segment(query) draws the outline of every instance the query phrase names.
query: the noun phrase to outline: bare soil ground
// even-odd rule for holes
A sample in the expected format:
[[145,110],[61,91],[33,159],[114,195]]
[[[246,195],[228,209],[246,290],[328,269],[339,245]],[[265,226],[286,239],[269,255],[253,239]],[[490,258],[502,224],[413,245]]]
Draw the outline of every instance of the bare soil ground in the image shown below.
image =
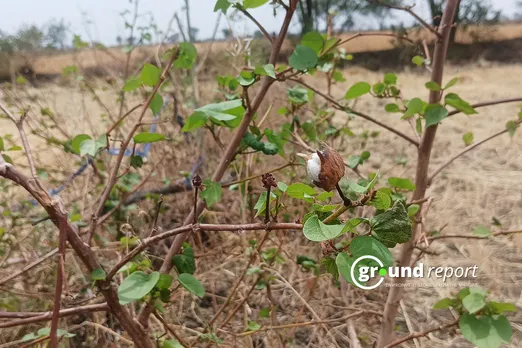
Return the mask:
[[[506,133],[458,159],[438,176],[427,193],[433,200],[426,224],[427,231],[443,229],[442,234],[469,235],[477,224],[489,225],[493,215],[509,229],[522,228],[522,192],[519,188],[522,180],[522,134],[519,130],[512,139]],[[485,240],[447,240],[433,244],[433,250],[441,255],[429,255],[422,260],[428,266],[479,266],[478,278],[471,281],[491,290],[492,297],[515,303],[517,307],[522,308],[522,235]],[[99,116],[106,113],[89,93],[68,85],[50,85],[38,88],[28,88],[21,99],[33,105],[28,117],[32,129],[40,128],[40,107],[50,107],[67,134],[102,134],[107,124]],[[305,297],[313,310],[323,319],[339,316],[347,310],[329,276],[320,277],[318,287],[311,295],[308,290],[315,277],[301,271],[296,263],[288,262],[275,268],[277,272],[284,275],[288,282],[276,281],[273,290],[281,311],[278,320],[283,323],[291,320],[303,305],[301,296]],[[443,121],[439,128],[430,166],[432,171],[463,147],[462,134],[473,131],[476,142],[503,128],[507,121],[515,118],[521,107],[514,104],[504,104],[499,106],[480,108],[478,115],[456,115]],[[458,76],[461,81],[453,88],[465,101],[474,102],[521,96],[522,64],[506,65],[447,66],[445,81]],[[335,119],[337,125],[348,124],[356,136],[367,130],[380,131],[380,136],[368,140],[364,149],[372,152],[368,163],[361,167],[363,174],[379,169],[385,179],[391,176],[414,177],[415,151],[401,139],[363,120],[338,113]],[[227,234],[214,239],[220,249],[199,250],[198,275],[216,302],[221,303],[247,259],[241,254],[249,239],[256,234],[243,235]],[[398,332],[421,331],[451,317],[449,310],[434,311],[430,308],[437,300],[456,291],[454,287],[442,287],[434,285],[407,289],[398,323]],[[162,185],[161,177],[168,173],[176,180],[181,170],[190,170],[197,149],[185,149],[179,127],[170,123],[158,125],[161,131],[176,139],[176,148],[166,149],[154,144],[152,162],[165,155],[158,177],[153,177],[148,187]],[[38,137],[31,134],[30,138],[35,147],[38,166],[50,166],[64,174],[52,176],[58,181],[76,168],[78,164],[57,148],[52,150]],[[223,203],[204,217],[209,222],[235,221],[248,218],[240,214],[246,205],[236,192],[227,192]],[[399,120],[400,115],[385,113],[384,102],[367,97],[358,101],[356,109],[397,127],[409,134],[415,134],[409,124]],[[425,99],[428,93],[424,86],[430,75],[416,71],[406,71],[399,74],[399,85],[405,98],[420,97]],[[200,326],[199,317],[211,317],[214,309],[211,299],[202,314],[189,309],[188,298],[176,299],[174,315],[190,329]],[[320,249],[292,231],[281,237],[286,241],[284,254],[290,261],[300,254],[320,256]],[[351,289],[349,295],[353,305],[381,311],[387,289],[370,292]],[[169,218],[164,218],[165,228],[181,220],[190,208],[192,194],[183,193],[165,198],[171,210]],[[378,82],[383,75],[358,68],[343,70],[347,82],[333,87],[334,96],[341,98],[350,85],[358,81]],[[79,178],[63,195],[69,204],[81,202],[96,185],[92,172]],[[325,331],[319,327],[296,329],[295,347],[328,346],[324,342]],[[376,336],[380,319],[373,317],[356,318],[356,328],[363,344],[367,346]],[[463,338],[445,334],[430,335],[431,341],[423,340],[424,347],[469,347]],[[346,157],[363,151],[360,138],[356,137],[332,144]],[[278,124],[280,116],[275,111],[283,102],[284,89],[276,86],[270,93],[269,100],[274,106],[267,122]],[[99,80],[95,90],[110,110],[116,110],[114,93],[104,81]],[[266,295],[260,292],[253,294],[245,313],[255,318],[259,309],[267,306]],[[276,167],[281,161],[263,162],[256,157],[251,157],[252,175]],[[522,317],[518,313],[512,322],[514,332],[511,347],[519,347],[522,340]],[[214,96],[212,78],[201,83],[203,101],[209,102]],[[220,150],[214,148],[206,153],[207,161],[203,174],[211,172]],[[0,136],[12,132],[17,143],[15,129],[6,119],[0,119]],[[303,168],[298,168],[296,178],[277,177],[289,181],[306,181]],[[327,89],[321,79],[310,77],[309,83]],[[20,152],[13,157],[17,164],[25,164],[24,155]],[[404,167],[395,162],[400,156],[410,159]],[[49,235],[41,244],[52,243],[53,237]],[[302,318],[314,319],[306,309]],[[89,216],[89,207],[85,207],[81,214]],[[280,241],[274,239],[270,244],[276,247]],[[227,254],[213,252],[224,248]],[[246,284],[239,289],[244,292],[249,288]],[[142,202],[141,208],[146,210],[148,203]],[[140,219],[140,212],[131,219]],[[334,327],[332,332],[341,336]],[[47,182],[48,187],[57,182]]]

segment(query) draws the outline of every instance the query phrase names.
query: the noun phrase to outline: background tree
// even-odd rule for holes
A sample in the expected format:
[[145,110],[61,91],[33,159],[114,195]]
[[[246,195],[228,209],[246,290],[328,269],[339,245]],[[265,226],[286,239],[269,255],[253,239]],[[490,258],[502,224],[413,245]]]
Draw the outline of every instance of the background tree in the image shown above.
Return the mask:
[[[495,10],[491,4],[491,1],[487,0],[464,0],[459,3],[455,17],[455,23],[466,26],[470,24],[474,24],[495,23],[499,21],[501,13],[501,11]],[[440,17],[446,1],[444,0],[427,0],[429,7],[433,25],[437,27],[440,22]],[[452,29],[450,36],[450,42],[455,42],[456,27]]]
[[[304,34],[310,31],[315,30],[327,32],[328,26],[328,16],[335,13],[335,17],[332,24],[335,31],[346,31],[353,28],[355,24],[355,19],[361,17],[372,17],[383,16],[388,13],[389,9],[376,3],[365,0],[306,0],[299,3],[298,17],[300,21],[302,30],[300,34]],[[391,4],[396,4],[400,1],[393,0],[387,2]]]

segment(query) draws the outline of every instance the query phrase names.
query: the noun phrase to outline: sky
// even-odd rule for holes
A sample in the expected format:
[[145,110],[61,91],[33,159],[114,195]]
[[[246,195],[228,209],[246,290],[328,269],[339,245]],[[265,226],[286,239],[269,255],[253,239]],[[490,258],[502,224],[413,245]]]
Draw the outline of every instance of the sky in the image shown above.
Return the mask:
[[[23,24],[35,24],[40,27],[53,18],[58,19],[63,18],[70,26],[71,34],[79,34],[84,38],[110,45],[116,44],[116,36],[126,37],[124,22],[120,13],[126,9],[133,11],[133,4],[126,0],[0,0],[2,11],[2,21],[0,21],[0,30],[10,33],[15,33]],[[142,14],[141,23],[145,24],[152,14],[160,29],[165,30],[175,12],[179,13],[181,21],[185,24],[185,15],[182,9],[184,0],[140,0],[138,13]],[[213,10],[216,0],[190,0],[192,27],[199,27],[198,39],[206,39],[212,36],[218,15]],[[271,5],[266,5],[256,9],[251,10],[252,15],[270,32],[277,31],[282,21],[283,11],[279,11],[278,16],[274,17]],[[231,19],[222,17],[220,21],[220,30],[229,27],[233,29],[234,33],[241,35],[253,33],[255,27],[250,21],[244,20],[241,16]],[[516,10],[517,0],[491,0],[494,7],[503,11],[504,16],[512,18]],[[414,10],[424,19],[429,20],[427,1],[423,0],[417,0]],[[389,22],[400,22],[411,23],[409,16],[401,11],[393,11],[393,18],[388,18]],[[379,20],[375,19],[359,23],[359,30],[376,28]],[[299,24],[295,20],[290,30],[296,33],[299,29]],[[173,28],[177,31],[176,23]],[[412,4],[416,1],[411,0]]]

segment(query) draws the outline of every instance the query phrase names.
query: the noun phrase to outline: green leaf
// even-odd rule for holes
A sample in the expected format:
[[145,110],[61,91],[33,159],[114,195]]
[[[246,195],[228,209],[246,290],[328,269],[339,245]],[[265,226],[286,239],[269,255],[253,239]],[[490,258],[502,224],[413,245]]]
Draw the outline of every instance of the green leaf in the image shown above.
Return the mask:
[[182,129],[182,132],[190,132],[194,130],[204,126],[205,125],[208,118],[208,117],[205,113],[200,111],[195,111],[192,115],[188,117],[185,124]]
[[334,81],[339,82],[345,82],[346,80],[342,73],[339,71],[334,71],[333,75],[332,76],[334,80]]
[[141,143],[150,143],[160,141],[166,139],[164,135],[157,133],[143,132],[135,135],[133,138],[134,143],[138,144]]
[[512,333],[512,329],[506,317],[502,315],[497,317],[483,316],[478,318],[471,314],[465,313],[459,318],[459,327],[463,336],[469,341],[480,348],[499,348],[502,344],[511,342]]
[[261,327],[262,326],[258,323],[254,321],[250,321],[249,319],[247,329],[244,331],[256,331],[260,329]]
[[411,222],[408,216],[405,206],[401,200],[396,200],[392,208],[381,214],[375,216],[371,221],[372,231],[372,235],[388,247],[393,247],[398,243],[405,243],[410,240],[412,235],[411,226]]
[[413,98],[408,102],[407,106],[407,110],[401,118],[402,119],[408,119],[412,117],[416,114],[421,113],[423,109],[423,103],[421,99],[417,98]]
[[276,79],[275,69],[273,64],[268,64],[261,66],[257,66],[254,71],[257,75],[266,76],[273,77],[271,78]]
[[[346,252],[342,252],[337,255],[336,264],[339,272],[345,280],[354,285],[351,275],[351,268],[354,261],[361,256],[373,256],[379,259],[383,264],[385,269],[393,265],[393,257],[387,247],[371,236],[359,236],[354,238],[350,245],[349,249],[351,256],[349,256]],[[359,279],[359,268],[365,266],[377,266],[377,262],[365,260],[357,264],[359,267],[354,269],[354,274],[355,278]]]
[[452,79],[444,86],[445,91],[447,89],[448,89],[456,84],[459,80],[459,79],[460,78],[456,77]]
[[97,268],[92,272],[91,276],[93,280],[105,280],[106,278],[106,273],[103,269],[99,268]]
[[442,89],[440,85],[436,82],[434,81],[430,81],[426,83],[425,82],[425,86],[428,90],[433,91],[441,91]]
[[335,259],[328,257],[324,257],[326,258],[321,259],[321,263],[325,268],[326,272],[331,274],[336,281],[338,280],[339,274],[338,268]]
[[424,62],[424,58],[421,56],[417,56],[419,55],[412,57],[412,62],[416,65],[420,67],[421,66],[422,66]]
[[[267,193],[266,191],[261,193],[254,207],[255,211],[256,209],[256,213],[255,217],[256,217],[264,213],[266,209],[266,199]],[[275,199],[278,197],[272,192],[270,194],[271,200]]]
[[214,182],[210,180],[204,180],[205,190],[201,191],[201,196],[209,208],[215,203],[219,202],[221,198],[222,194],[222,190],[221,183],[217,182]]
[[506,129],[507,129],[510,136],[513,137],[515,133],[518,126],[518,123],[516,122],[511,120],[506,123]]
[[395,74],[391,73],[386,73],[383,80],[384,84],[389,85],[395,85],[397,81],[397,77]]
[[454,93],[450,93],[446,95],[445,96],[445,103],[464,113],[468,115],[473,114],[477,114],[477,111],[468,103],[460,98],[461,97]]
[[434,304],[433,309],[437,310],[440,309],[448,308],[452,306],[454,301],[452,299],[448,298],[443,298]]
[[294,183],[289,186],[286,190],[286,194],[292,198],[303,199],[305,198],[305,195],[312,196],[317,194],[317,191],[313,188],[305,184],[301,183]]
[[154,86],[158,83],[160,78],[161,72],[157,67],[151,64],[147,63],[143,66],[140,76],[140,80],[146,85],[150,86]]
[[325,201],[329,198],[333,197],[334,195],[334,193],[332,192],[326,192],[326,191],[321,193],[315,197],[316,200],[321,202]]
[[426,108],[424,115],[425,120],[426,122],[425,127],[427,128],[431,126],[436,125],[442,121],[442,120],[448,116],[448,110],[444,107],[439,104],[429,104]]
[[303,232],[306,238],[312,241],[320,242],[332,239],[340,235],[343,229],[344,225],[327,225],[321,222],[318,217],[315,215],[307,219],[303,227]]
[[222,11],[222,13],[226,15],[226,13],[231,4],[228,0],[217,0],[216,4],[214,8],[214,12],[216,12],[220,10]]
[[191,274],[185,273],[183,273],[178,275],[178,280],[183,287],[191,293],[199,297],[203,297],[205,295],[205,291],[203,287],[199,281]]
[[158,115],[161,110],[161,109],[163,106],[163,100],[162,96],[158,93],[156,93],[153,97],[149,106],[153,114],[154,115]]
[[256,80],[254,72],[248,70],[244,70],[242,71],[241,71],[240,75],[237,79],[237,80],[242,86],[246,87],[252,85]]
[[310,141],[314,141],[317,139],[316,126],[310,121],[304,122],[301,126]]
[[418,212],[420,208],[421,207],[417,204],[412,204],[408,206],[407,211],[408,215],[410,218],[416,215]]
[[305,34],[301,40],[301,44],[312,49],[319,55],[324,45],[324,39],[322,35],[315,31],[311,32],[309,32]]
[[125,84],[122,89],[126,92],[130,92],[135,90],[139,88],[142,84],[141,79],[137,78],[132,78],[134,79],[129,79]]
[[175,68],[191,69],[196,61],[197,57],[197,49],[192,43],[188,42],[184,42],[179,44],[179,57],[175,60],[173,64]]
[[392,187],[409,191],[414,191],[416,187],[408,178],[390,177],[388,180],[388,182]]
[[0,151],[5,151],[4,142],[1,136],[0,138]]
[[353,169],[357,167],[360,163],[361,159],[361,157],[357,155],[351,155],[348,160],[347,163],[348,166]]
[[92,139],[86,139],[81,142],[80,147],[80,154],[82,157],[87,154],[93,157],[96,155],[96,142]]
[[480,237],[484,237],[484,238],[488,237],[492,235],[492,232],[486,227],[482,225],[477,225],[473,231],[473,235]]
[[377,95],[382,95],[384,92],[386,88],[386,87],[383,82],[379,82],[375,84],[372,87],[373,92]]
[[160,276],[158,281],[156,284],[156,288],[160,290],[169,289],[173,281],[173,277],[171,275],[167,274],[160,274]]
[[246,9],[252,8],[256,8],[261,6],[267,3],[270,0],[243,0],[243,7]]
[[377,191],[376,190],[375,195],[369,203],[371,205],[375,207],[376,209],[381,210],[385,210],[390,208],[391,204],[391,197],[387,194],[382,191]]
[[295,104],[302,104],[308,102],[309,98],[308,94],[308,90],[298,86],[294,86],[293,88],[288,88],[287,91],[287,95],[290,101]]
[[183,248],[183,254],[178,254],[173,257],[172,261],[176,268],[179,273],[185,273],[194,274],[196,267],[193,248],[186,244]]
[[517,308],[514,304],[510,303],[500,302],[491,301],[487,303],[487,307],[492,311],[497,314],[501,314],[505,312],[517,312]]
[[362,186],[356,183],[351,180],[347,180],[348,182],[349,188],[356,193],[362,194],[367,192],[368,191],[372,188],[373,188],[378,178],[378,172],[373,178],[366,186]]
[[468,146],[472,144],[474,139],[474,136],[472,132],[467,132],[462,136],[462,140],[463,140],[466,146]]
[[197,112],[203,112],[207,117],[211,117],[219,121],[227,121],[236,119],[239,115],[244,115],[245,110],[242,105],[242,101],[239,99],[235,100],[227,101],[224,102],[206,105],[195,110]]
[[483,308],[486,304],[485,300],[484,295],[483,295],[476,293],[470,293],[469,295],[465,297],[462,301],[462,303],[464,307],[468,312],[472,314],[477,312]]
[[136,168],[141,168],[143,165],[143,160],[142,156],[138,155],[131,155],[130,159],[130,163],[131,167]]
[[392,113],[397,112],[401,112],[399,106],[397,104],[393,103],[390,103],[385,105],[385,111],[388,112]]
[[371,85],[366,82],[358,82],[351,86],[347,92],[344,98],[348,100],[351,99],[357,98],[371,91]]
[[80,154],[80,147],[81,143],[85,140],[90,139],[92,140],[92,137],[86,134],[82,134],[75,136],[72,141],[71,146],[74,153],[79,154]]
[[286,192],[287,188],[288,190],[288,185],[282,182],[278,182],[277,184],[277,188],[283,192]]
[[118,296],[120,304],[124,305],[136,300],[140,299],[146,296],[154,287],[158,281],[160,276],[160,272],[153,272],[149,275],[141,271],[136,271],[125,278],[118,288]]
[[295,69],[301,71],[307,70],[316,66],[318,61],[318,57],[316,52],[312,48],[305,46],[301,45],[297,45],[292,55],[290,56],[289,61],[290,66]]
[[5,161],[10,164],[14,164],[14,163],[11,157],[6,154],[1,154],[4,160]]
[[216,336],[216,334],[212,333],[205,333],[207,334],[202,334],[199,336],[200,340],[204,341],[208,341],[213,342],[217,344],[221,344],[224,343],[224,340]]
[[342,233],[351,232],[353,232],[356,227],[362,223],[369,223],[369,220],[365,218],[355,217],[356,218],[352,218],[346,222],[344,227]]
[[[161,347],[164,348],[183,348],[185,347],[176,340],[174,339],[170,339],[165,341],[164,341]],[[224,0],[226,1],[228,0]]]
[[263,308],[259,311],[258,316],[260,318],[269,318],[270,316],[271,309],[270,307],[266,307],[264,308]]

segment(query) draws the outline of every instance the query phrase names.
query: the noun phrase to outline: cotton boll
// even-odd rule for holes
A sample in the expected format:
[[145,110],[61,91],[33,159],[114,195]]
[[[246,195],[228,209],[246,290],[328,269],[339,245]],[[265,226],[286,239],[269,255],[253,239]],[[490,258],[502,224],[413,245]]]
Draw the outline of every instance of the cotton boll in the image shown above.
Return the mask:
[[321,170],[321,161],[317,153],[312,153],[311,158],[307,160],[307,171],[309,176],[313,181],[318,182],[320,181],[319,177]]

